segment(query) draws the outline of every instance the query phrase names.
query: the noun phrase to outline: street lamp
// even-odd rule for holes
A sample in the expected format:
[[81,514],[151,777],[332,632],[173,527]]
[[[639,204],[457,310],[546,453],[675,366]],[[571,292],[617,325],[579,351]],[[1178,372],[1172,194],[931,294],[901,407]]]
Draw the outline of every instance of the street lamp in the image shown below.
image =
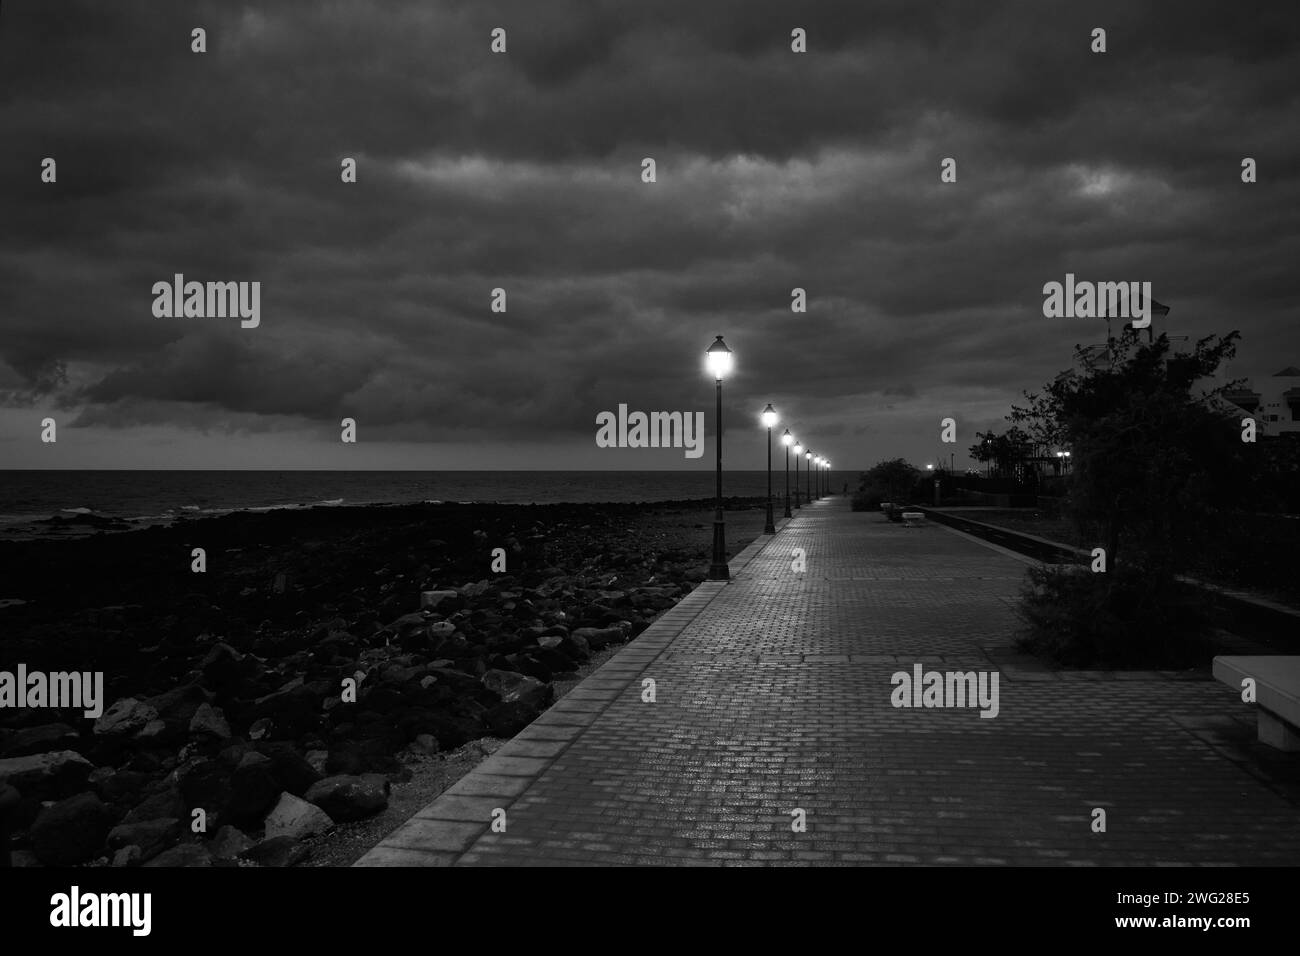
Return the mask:
[[764,534],[775,534],[775,530],[772,507],[771,468],[772,438],[772,429],[778,422],[778,415],[770,402],[762,412],[761,419],[767,429],[768,435],[767,458],[767,476],[768,490]]
[[794,508],[801,509],[801,497],[799,487],[799,473],[800,463],[804,450],[801,443],[796,440],[793,447],[796,467],[795,496]]
[[784,433],[781,440],[785,448],[785,487],[784,510],[783,518],[792,518],[791,509],[789,477],[790,447],[794,440],[787,427]]
[[717,335],[715,342],[706,350],[706,362],[708,370],[715,378],[716,388],[717,455],[716,472],[716,507],[714,524],[712,560],[709,573],[709,580],[729,580],[729,570],[726,559],[725,534],[722,499],[722,380],[732,369],[732,352],[725,344],[721,335]]
[[806,467],[805,470],[806,500],[811,503],[813,499],[811,484],[811,474],[813,454],[809,449],[804,454]]

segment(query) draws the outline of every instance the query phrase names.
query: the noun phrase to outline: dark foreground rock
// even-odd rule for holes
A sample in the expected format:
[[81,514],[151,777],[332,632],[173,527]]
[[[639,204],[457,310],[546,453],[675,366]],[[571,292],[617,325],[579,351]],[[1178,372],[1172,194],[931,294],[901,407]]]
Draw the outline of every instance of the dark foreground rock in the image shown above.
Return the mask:
[[[428,506],[311,509],[267,514],[242,513],[78,540],[0,542],[0,576],[19,603],[0,608],[0,652],[31,670],[104,671],[104,712],[94,721],[75,710],[0,711],[0,789],[9,805],[0,822],[16,838],[0,852],[51,865],[89,863],[120,866],[294,865],[308,852],[302,843],[337,825],[365,819],[387,807],[389,782],[405,779],[409,755],[448,751],[483,737],[509,737],[536,718],[555,698],[550,682],[582,665],[592,653],[631,640],[703,579],[710,559],[709,505],[674,502],[662,505]],[[190,572],[192,548],[207,550],[207,572]],[[492,572],[494,548],[507,552],[507,572]],[[734,549],[749,538],[731,534]]]

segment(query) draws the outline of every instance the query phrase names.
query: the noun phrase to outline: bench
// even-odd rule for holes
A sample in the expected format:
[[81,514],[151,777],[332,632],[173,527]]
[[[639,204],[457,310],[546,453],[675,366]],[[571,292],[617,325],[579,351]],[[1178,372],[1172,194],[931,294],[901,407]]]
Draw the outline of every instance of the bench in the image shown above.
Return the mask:
[[1300,656],[1216,656],[1213,662],[1213,676],[1241,693],[1243,678],[1254,678],[1259,741],[1271,747],[1288,752],[1300,752]]
[[912,511],[905,511],[900,514],[906,526],[915,526],[920,522],[924,521],[925,517],[924,513]]

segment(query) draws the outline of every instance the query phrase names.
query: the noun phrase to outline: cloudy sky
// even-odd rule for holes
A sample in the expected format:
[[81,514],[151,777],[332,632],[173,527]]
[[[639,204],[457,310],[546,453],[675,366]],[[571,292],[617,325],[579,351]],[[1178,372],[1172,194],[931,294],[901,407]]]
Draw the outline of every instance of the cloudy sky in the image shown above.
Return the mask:
[[[452,0],[400,3],[3,2],[0,18],[0,467],[712,468],[677,451],[597,449],[595,415],[613,409],[706,411],[713,435],[713,383],[703,371],[703,351],[720,332],[735,351],[737,370],[724,388],[728,467],[763,467],[758,411],[772,401],[799,436],[846,468],[900,455],[922,462],[937,455],[940,418],[959,422],[958,464],[977,429],[999,425],[1011,402],[1069,365],[1072,346],[1105,338],[1098,319],[1044,319],[1042,285],[1072,272],[1084,280],[1151,280],[1171,334],[1244,333],[1233,375],[1259,377],[1300,361],[1295,263],[1300,262],[1300,47],[1293,4],[1251,1],[1154,3],[699,0]],[[261,282],[261,326],[248,330],[230,318],[155,318],[151,285],[178,272],[188,279]],[[359,444],[339,442],[341,418],[356,418]],[[39,442],[43,417],[58,421],[58,444]],[[1258,184],[1240,182],[1244,156],[1258,160]],[[357,158],[358,183],[340,182],[342,158]],[[808,313],[791,313],[794,286],[808,290]],[[1092,28],[1107,29],[1107,53],[1090,52]],[[40,182],[42,158],[57,159],[57,183]],[[191,28],[207,30],[207,53],[191,53]],[[939,182],[944,157],[957,159],[957,183]],[[508,312],[490,311],[492,288],[507,289]],[[806,29],[808,53],[790,51],[793,28]],[[641,182],[642,158],[656,159],[657,183]],[[494,27],[506,29],[507,53],[490,52]]]

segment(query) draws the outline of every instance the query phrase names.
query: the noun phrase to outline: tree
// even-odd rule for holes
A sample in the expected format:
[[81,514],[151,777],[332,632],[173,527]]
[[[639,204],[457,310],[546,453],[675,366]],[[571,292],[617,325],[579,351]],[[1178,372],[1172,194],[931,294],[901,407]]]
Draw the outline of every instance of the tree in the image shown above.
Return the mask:
[[1167,335],[1145,345],[1136,331],[1129,329],[1108,344],[1107,362],[1091,363],[1084,374],[1058,378],[1037,394],[1026,394],[1028,406],[1014,408],[1009,420],[1026,427],[1035,440],[1067,446],[1071,452],[1070,511],[1084,534],[1101,533],[1110,569],[1116,567],[1122,540],[1134,563],[1148,572],[1172,576],[1188,555],[1188,548],[1208,542],[1250,485],[1251,464],[1244,455],[1238,422],[1219,408],[1214,400],[1235,383],[1197,391],[1234,352],[1239,333],[1201,338],[1191,352],[1171,354]]
[[1020,428],[1013,426],[1000,435],[993,431],[982,433],[976,432],[977,443],[969,448],[969,455],[977,461],[991,463],[993,473],[1014,478],[1018,465],[1025,461],[1032,445],[1030,435]]
[[860,475],[858,490],[853,499],[852,505],[855,510],[870,510],[878,507],[882,501],[901,501],[907,499],[911,494],[919,474],[918,470],[902,458],[880,462]]

